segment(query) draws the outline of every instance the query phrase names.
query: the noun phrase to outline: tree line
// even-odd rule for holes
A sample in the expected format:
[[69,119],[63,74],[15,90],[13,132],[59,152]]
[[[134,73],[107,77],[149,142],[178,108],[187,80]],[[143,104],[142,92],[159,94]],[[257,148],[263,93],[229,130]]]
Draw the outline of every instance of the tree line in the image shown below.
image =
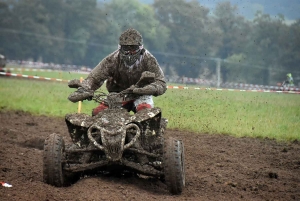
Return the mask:
[[203,6],[198,1],[174,0],[156,0],[151,5],[142,3],[137,0],[111,0],[105,3],[100,3],[94,0],[0,0],[0,53],[5,55],[9,59],[28,60],[68,64],[95,66],[108,54],[117,48],[119,35],[127,28],[133,27],[143,34],[144,46],[154,54],[167,75],[174,75],[185,76],[194,78],[198,77],[210,79],[215,79],[217,61],[221,61],[221,77],[224,82],[238,82],[264,84],[273,84],[284,79],[284,75],[289,72],[300,79],[299,65],[300,61],[300,18],[291,24],[287,24],[283,15],[279,15],[274,18],[267,14],[258,11],[253,21],[248,20],[238,13],[238,7],[226,1],[219,3],[213,11]]

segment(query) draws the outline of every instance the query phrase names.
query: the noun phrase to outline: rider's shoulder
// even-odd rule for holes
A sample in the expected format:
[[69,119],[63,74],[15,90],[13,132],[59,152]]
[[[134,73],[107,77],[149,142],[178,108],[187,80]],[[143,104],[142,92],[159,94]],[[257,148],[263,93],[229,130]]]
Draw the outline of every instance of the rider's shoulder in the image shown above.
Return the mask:
[[143,56],[146,58],[155,58],[151,52],[150,54],[150,51],[146,49],[144,49]]
[[103,60],[108,61],[113,61],[118,59],[119,51],[117,50],[113,52],[106,56]]
[[143,57],[143,61],[148,65],[158,65],[157,59],[147,50],[145,50]]

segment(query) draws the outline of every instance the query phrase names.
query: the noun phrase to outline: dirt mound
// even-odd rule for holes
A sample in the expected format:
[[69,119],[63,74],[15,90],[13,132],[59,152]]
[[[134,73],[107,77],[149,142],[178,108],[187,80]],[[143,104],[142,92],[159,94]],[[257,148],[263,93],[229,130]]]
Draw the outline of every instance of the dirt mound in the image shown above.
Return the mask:
[[185,144],[186,174],[186,187],[181,196],[173,196],[166,190],[166,186],[158,180],[148,177],[97,175],[83,178],[70,187],[57,188],[43,183],[42,166],[43,142],[48,135],[55,132],[64,136],[66,143],[70,142],[64,120],[60,118],[52,118],[45,116],[35,116],[22,112],[0,112],[0,179],[14,186],[10,188],[0,187],[0,197],[2,201],[11,200],[55,200],[59,201],[64,200],[68,201],[81,200],[285,200],[300,200],[300,142],[278,143],[272,140],[267,140],[244,138],[234,138],[229,136],[198,134],[168,129],[166,135],[175,137],[183,140]]

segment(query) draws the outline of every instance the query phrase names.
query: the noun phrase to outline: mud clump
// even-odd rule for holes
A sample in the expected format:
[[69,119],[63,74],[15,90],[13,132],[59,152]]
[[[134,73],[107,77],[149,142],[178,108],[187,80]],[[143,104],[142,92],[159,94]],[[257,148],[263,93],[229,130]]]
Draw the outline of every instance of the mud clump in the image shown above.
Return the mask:
[[277,179],[278,178],[278,174],[273,172],[269,172],[268,175],[270,178],[274,178]]

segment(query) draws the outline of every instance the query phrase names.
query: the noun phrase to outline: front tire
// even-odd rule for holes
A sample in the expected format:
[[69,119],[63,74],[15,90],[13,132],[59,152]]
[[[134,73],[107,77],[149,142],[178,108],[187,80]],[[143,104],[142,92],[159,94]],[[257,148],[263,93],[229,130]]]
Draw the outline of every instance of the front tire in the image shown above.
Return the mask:
[[170,137],[166,141],[165,139],[164,148],[164,156],[163,154],[164,162],[164,177],[167,187],[170,192],[171,193],[175,195],[181,194],[185,185],[185,177],[184,156],[184,147],[183,142]]
[[66,185],[66,180],[63,169],[63,162],[65,154],[65,143],[63,139],[60,135],[53,133],[47,138],[46,139],[44,143],[43,165],[43,179],[45,183],[58,187],[62,187],[62,186]]

